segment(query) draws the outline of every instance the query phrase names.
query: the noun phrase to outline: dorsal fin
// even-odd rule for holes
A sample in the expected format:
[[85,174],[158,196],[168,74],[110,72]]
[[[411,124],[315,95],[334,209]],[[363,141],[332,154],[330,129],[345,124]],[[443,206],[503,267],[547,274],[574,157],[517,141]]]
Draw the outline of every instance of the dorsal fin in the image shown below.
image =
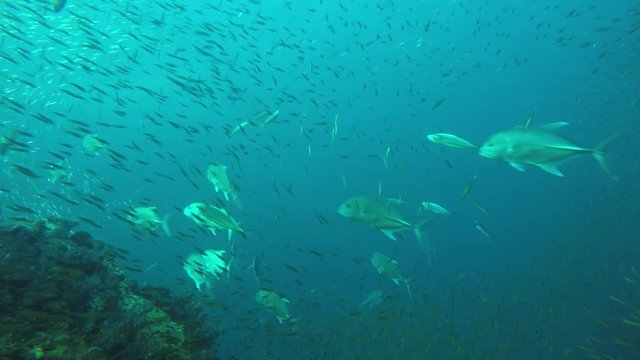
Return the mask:
[[524,126],[524,128],[528,128],[533,118],[533,114],[530,114]]
[[560,121],[558,122],[553,122],[542,125],[541,128],[547,130],[553,130],[569,125],[569,123],[568,122]]

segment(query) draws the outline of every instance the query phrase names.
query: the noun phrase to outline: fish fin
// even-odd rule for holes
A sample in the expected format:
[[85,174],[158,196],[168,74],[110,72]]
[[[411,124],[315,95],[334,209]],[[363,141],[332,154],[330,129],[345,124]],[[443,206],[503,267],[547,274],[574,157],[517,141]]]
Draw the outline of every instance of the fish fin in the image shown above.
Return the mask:
[[569,125],[569,123],[568,122],[560,121],[558,122],[553,122],[545,124],[540,126],[540,128],[547,130],[553,130]]
[[230,228],[228,231],[228,240],[230,243],[231,239],[232,233],[233,232]]
[[390,216],[385,216],[384,218],[389,221],[394,222],[400,225],[407,227],[412,227],[411,223],[406,221],[407,220],[400,219],[396,217]]
[[382,233],[389,238],[394,241],[397,241],[397,239],[394,232],[390,230],[381,230]]
[[424,219],[420,221],[414,225],[414,233],[418,244],[427,257],[430,265],[432,256],[435,256],[435,252],[432,247],[428,234],[424,231],[424,227],[431,223],[436,217],[432,216]]
[[396,217],[386,216],[384,218],[390,221],[406,227],[412,227],[413,225],[405,220]]
[[508,163],[515,169],[521,172],[524,172],[525,170],[524,165],[520,163],[510,162]]
[[168,221],[171,216],[171,213],[169,213],[165,215],[161,222],[161,226],[166,235],[170,237],[172,236]]
[[280,316],[276,316],[278,321],[279,321],[280,324],[283,324],[283,320],[284,320],[286,319]]
[[254,255],[254,256],[253,260],[251,264],[247,269],[247,270],[252,272],[254,279],[255,280],[257,285],[261,287],[261,283],[259,277],[257,273],[256,262],[257,255]]
[[536,164],[539,168],[547,172],[556,176],[562,177],[566,176],[557,168],[556,164]]
[[434,216],[430,216],[423,219],[417,223],[413,226],[414,234],[419,245],[422,249],[425,254],[428,258],[430,264],[433,251],[430,243],[428,234],[424,231],[424,227],[431,223],[436,217]]
[[524,126],[524,128],[528,128],[533,118],[533,114],[530,114]]
[[217,236],[216,231],[216,229],[212,227],[209,227],[209,229],[214,236]]
[[397,285],[401,284],[400,283],[398,279],[394,278],[392,278],[392,281]]
[[405,283],[407,290],[409,298],[412,298],[412,294],[410,286],[410,282],[407,278],[407,280],[405,280]]
[[397,198],[385,198],[384,200],[388,202],[390,204],[397,205],[401,205],[405,203],[405,202],[400,196],[396,199]]
[[546,145],[543,147],[555,149],[566,150],[574,151],[580,153],[589,152],[589,153],[594,151],[592,150],[573,145]]
[[235,256],[232,256],[230,260],[227,263],[225,268],[227,273],[227,282],[229,282],[230,278],[230,271],[231,265],[233,261],[235,258]]
[[238,196],[237,193],[233,192],[232,194],[231,192],[231,200],[238,209],[242,210],[244,209],[243,205]]
[[[436,216],[431,215],[433,216],[428,216],[425,218],[419,221],[414,225],[409,225],[415,229],[422,229],[428,225],[435,220]],[[416,233],[416,237],[418,236]]]
[[598,164],[605,173],[611,178],[615,180],[619,180],[618,176],[612,173],[604,157],[604,150],[615,140],[623,133],[618,132],[608,137],[599,144],[596,147],[592,153],[592,155]]
[[224,196],[227,202],[228,200],[229,202],[229,197],[227,192],[223,192]]
[[422,234],[424,235],[419,238],[417,238],[418,245],[419,245],[423,252],[426,256],[428,261],[428,264],[431,265],[431,261],[434,256],[435,258],[435,251],[433,248],[429,238],[426,234]]

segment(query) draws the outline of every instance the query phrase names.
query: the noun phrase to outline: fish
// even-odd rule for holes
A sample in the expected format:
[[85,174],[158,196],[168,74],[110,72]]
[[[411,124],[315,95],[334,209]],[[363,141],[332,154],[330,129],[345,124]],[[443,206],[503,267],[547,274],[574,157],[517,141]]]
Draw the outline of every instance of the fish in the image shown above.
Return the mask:
[[231,200],[235,202],[238,207],[241,208],[241,205],[239,205],[238,195],[233,185],[229,179],[227,171],[227,166],[219,163],[215,163],[208,166],[207,171],[207,178],[213,185],[216,192],[222,191],[227,201]]
[[233,135],[240,131],[244,132],[244,127],[245,127],[251,124],[250,123],[249,121],[244,121],[234,127],[230,132],[230,135]]
[[428,140],[434,143],[454,148],[476,148],[477,146],[466,140],[456,135],[445,133],[435,133],[433,134],[429,134],[426,136]]
[[556,167],[561,163],[580,154],[591,154],[601,168],[611,179],[618,180],[617,176],[612,173],[605,160],[604,155],[604,149],[621,134],[615,134],[607,138],[593,149],[584,148],[576,145],[554,131],[569,124],[565,122],[554,122],[537,127],[516,127],[512,129],[495,133],[478,150],[479,156],[509,163],[514,168],[519,171],[524,171],[524,164],[533,165],[555,176],[564,177],[564,174]]
[[33,171],[30,169],[20,165],[14,164],[10,167],[14,170],[22,174],[31,178],[36,179],[41,178],[41,176],[37,174]]
[[411,298],[411,291],[409,283],[410,283],[411,279],[403,275],[400,270],[399,265],[397,261],[379,252],[374,252],[371,257],[371,263],[377,271],[380,274],[388,276],[398,285],[402,282],[405,283],[409,295]]
[[423,209],[437,214],[448,215],[450,215],[450,212],[446,209],[438,204],[431,202],[426,201],[421,203]]
[[14,141],[10,138],[0,134],[0,156],[4,156],[14,145]]
[[477,181],[478,176],[476,175],[474,175],[467,184],[463,190],[460,197],[461,200],[464,200],[468,195],[475,184],[476,179]]
[[277,319],[282,325],[283,321],[292,320],[289,311],[288,305],[290,301],[286,298],[273,291],[265,289],[260,289],[262,290],[258,290],[254,297],[257,303],[261,304],[263,306],[269,311],[276,315]]
[[161,220],[156,211],[156,207],[137,207],[126,213],[126,220],[140,228],[154,232],[160,225],[167,236],[171,236],[171,232],[169,227],[168,220],[171,215],[170,213],[166,214],[164,218]]
[[193,220],[197,224],[208,229],[216,237],[216,230],[228,230],[228,238],[230,241],[233,230],[244,234],[244,230],[240,227],[239,223],[228,214],[227,210],[211,205],[199,202],[195,202],[185,207],[183,211],[184,215]]
[[384,294],[385,293],[381,290],[375,290],[366,294],[364,300],[359,304],[359,308],[363,308],[366,307],[370,309],[378,305],[382,302]]
[[489,239],[493,236],[491,234],[484,225],[480,222],[476,220],[474,223],[474,225],[477,231],[481,233],[485,238]]
[[52,6],[53,4],[52,10],[57,13],[62,11],[64,8],[67,2],[67,0],[54,0]]
[[261,127],[263,127],[269,123],[273,122],[279,116],[280,112],[279,110],[276,110],[265,118],[261,125]]
[[488,215],[488,212],[486,208],[479,203],[477,202],[476,201],[475,205],[477,209],[481,212],[486,215]]
[[417,239],[423,237],[422,228],[427,224],[426,219],[416,224],[412,224],[406,220],[397,208],[401,204],[401,200],[376,197],[362,196],[356,196],[348,199],[341,204],[338,209],[338,213],[344,217],[349,219],[367,224],[379,230],[389,238],[393,240],[397,240],[395,233],[400,231],[409,230],[413,230]]
[[107,144],[104,140],[100,139],[97,134],[93,133],[86,135],[83,139],[83,148],[86,154],[91,155],[97,155],[101,149],[105,148]]
[[201,252],[190,255],[183,263],[183,268],[189,277],[194,281],[196,288],[200,291],[203,284],[206,285],[207,289],[211,288],[210,278],[219,279],[221,274],[226,271],[228,274],[231,262],[226,262],[224,259],[225,251],[209,249]]
[[426,255],[430,258],[433,252],[431,245],[423,229],[427,225],[435,218],[427,217],[414,224],[407,221],[398,208],[401,203],[400,199],[391,199],[378,197],[360,196],[356,196],[348,199],[341,204],[338,209],[338,213],[344,217],[349,219],[369,225],[380,231],[389,238],[395,241],[397,240],[396,233],[402,231],[409,230],[413,230],[417,241]]
[[71,173],[63,167],[61,162],[55,164],[45,164],[49,168],[49,172],[51,176],[50,182],[54,183],[65,183],[71,181]]

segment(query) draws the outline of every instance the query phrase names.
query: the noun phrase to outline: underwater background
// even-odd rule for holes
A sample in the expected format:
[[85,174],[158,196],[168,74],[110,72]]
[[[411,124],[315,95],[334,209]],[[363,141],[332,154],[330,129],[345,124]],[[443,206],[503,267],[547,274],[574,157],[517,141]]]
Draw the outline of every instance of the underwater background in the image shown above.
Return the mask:
[[[503,1],[105,1],[69,0],[56,10],[50,1],[2,1],[0,20],[0,154],[0,203],[3,224],[54,216],[79,221],[73,231],[85,231],[128,254],[117,263],[137,284],[168,288],[177,293],[196,293],[221,332],[215,344],[218,359],[562,359],[632,359],[640,357],[639,133],[640,69],[640,4],[634,1],[507,2]],[[529,165],[523,174],[504,163],[478,156],[478,149],[456,149],[428,141],[428,133],[453,133],[478,146],[496,132],[519,126],[536,126],[559,121],[571,123],[558,132],[589,150],[612,134],[619,134],[604,155],[619,180],[609,178],[588,154],[559,165],[566,177],[557,177]],[[393,241],[372,227],[343,217],[336,210],[346,199],[360,195],[399,199],[401,211],[413,225],[425,217],[422,201],[434,202],[451,211],[429,223],[424,230],[436,254],[429,259],[409,230]],[[199,292],[183,268],[185,258],[206,249],[225,250],[229,270]],[[245,233],[219,231],[216,237],[182,213],[193,202],[216,204],[237,220]],[[410,282],[410,293],[373,267],[369,258],[376,251],[393,258]],[[171,237],[158,228],[144,229],[128,220],[133,208],[154,207],[161,219],[168,215]],[[272,290],[288,300],[290,320],[281,322],[254,298],[259,289]],[[208,165],[225,164],[239,201],[229,201],[206,179]],[[383,291],[372,306],[361,302],[375,290]],[[99,139],[96,147],[87,146],[87,136]]]

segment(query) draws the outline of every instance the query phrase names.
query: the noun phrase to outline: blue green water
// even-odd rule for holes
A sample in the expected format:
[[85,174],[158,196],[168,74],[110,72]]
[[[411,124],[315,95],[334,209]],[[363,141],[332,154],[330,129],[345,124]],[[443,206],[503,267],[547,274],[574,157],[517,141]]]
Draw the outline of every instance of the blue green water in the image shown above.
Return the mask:
[[[315,1],[311,2],[223,1],[70,1],[56,14],[48,1],[4,1],[0,18],[0,133],[9,145],[2,157],[0,202],[3,219],[56,215],[84,219],[77,227],[131,253],[125,265],[137,281],[184,291],[197,291],[182,267],[182,260],[199,249],[225,249],[229,255],[230,271],[201,294],[224,331],[219,341],[220,359],[330,358],[473,359],[639,358],[640,354],[640,289],[638,233],[639,165],[637,146],[640,84],[640,6],[635,2],[566,1],[561,3],[438,1]],[[560,165],[564,179],[528,165],[524,174],[503,163],[479,156],[476,149],[453,149],[427,141],[427,133],[450,132],[480,145],[493,133],[528,123],[534,126],[563,120],[571,124],[559,131],[580,146],[591,149],[609,135],[622,132],[604,155],[620,180],[611,180],[587,154]],[[452,211],[425,228],[437,254],[430,263],[409,230],[396,243],[371,227],[344,218],[336,212],[342,202],[356,194],[402,199],[401,209],[411,223],[421,219],[420,202],[433,201]],[[221,203],[246,231],[228,241],[224,230],[215,238],[181,213],[192,202]],[[169,213],[172,237],[139,229],[115,216],[139,206],[155,206],[160,218]],[[393,257],[411,281],[412,295],[375,271],[369,260],[375,250]],[[253,299],[261,287],[286,296],[294,323],[281,324]],[[242,207],[226,201],[205,178],[210,163],[226,164]],[[94,155],[83,150],[83,139],[88,131],[109,143]],[[383,302],[372,309],[358,307],[367,292],[384,290]],[[54,182],[47,161],[68,172],[66,182]],[[277,110],[280,116],[262,127],[257,117]],[[248,268],[256,256],[260,265],[260,285]],[[36,176],[27,176],[15,165],[30,169]],[[489,238],[476,229],[477,222],[487,229]],[[16,204],[32,210],[16,211]]]

